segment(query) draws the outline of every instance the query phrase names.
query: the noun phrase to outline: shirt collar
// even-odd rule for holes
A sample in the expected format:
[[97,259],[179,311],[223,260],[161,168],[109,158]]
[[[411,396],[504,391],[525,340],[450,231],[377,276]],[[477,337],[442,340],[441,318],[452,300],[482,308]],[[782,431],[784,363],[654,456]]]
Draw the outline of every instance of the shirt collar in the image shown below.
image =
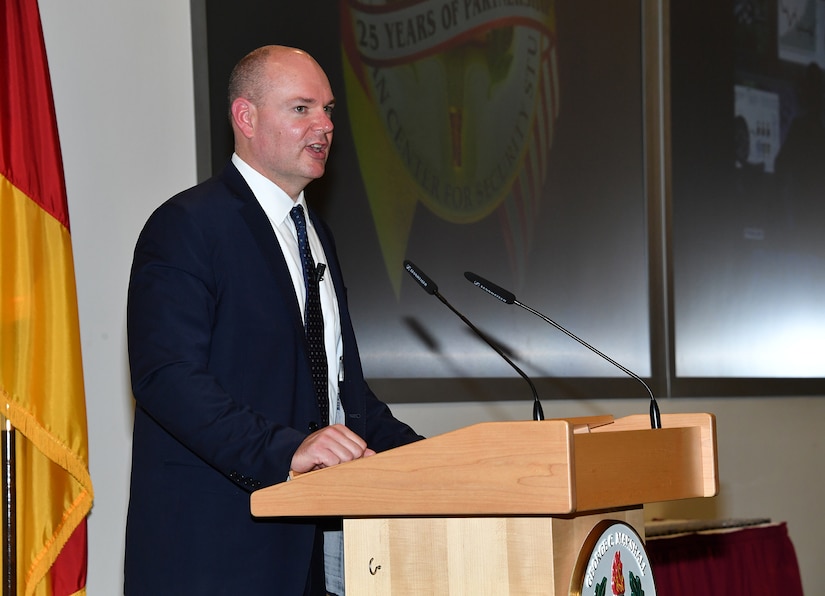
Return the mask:
[[308,213],[303,190],[299,195],[297,200],[293,201],[291,197],[276,184],[254,169],[235,153],[233,153],[231,160],[249,186],[258,201],[264,210],[273,221],[281,222],[287,219],[292,208],[297,205],[302,205],[308,216]]

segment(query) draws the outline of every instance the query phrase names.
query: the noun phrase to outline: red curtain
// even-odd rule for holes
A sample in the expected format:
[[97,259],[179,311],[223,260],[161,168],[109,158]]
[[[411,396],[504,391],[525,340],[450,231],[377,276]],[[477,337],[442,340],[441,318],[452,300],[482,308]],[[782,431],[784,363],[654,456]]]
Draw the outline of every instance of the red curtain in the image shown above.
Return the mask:
[[785,523],[773,525],[719,532],[650,539],[646,545],[658,594],[670,596],[690,595],[715,596],[747,595],[752,596],[803,596],[802,587],[796,555]]

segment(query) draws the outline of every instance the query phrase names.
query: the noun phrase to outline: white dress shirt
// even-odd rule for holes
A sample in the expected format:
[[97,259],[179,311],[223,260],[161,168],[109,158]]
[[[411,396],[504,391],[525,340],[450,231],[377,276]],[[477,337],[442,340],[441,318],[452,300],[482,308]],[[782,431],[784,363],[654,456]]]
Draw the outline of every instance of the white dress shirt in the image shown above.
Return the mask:
[[[232,161],[245,180],[268,217],[285,259],[291,276],[302,318],[305,317],[306,288],[304,283],[302,262],[298,246],[295,225],[289,214],[292,208],[298,204],[302,205],[306,214],[307,230],[311,252],[316,263],[328,263],[324,251],[308,213],[303,191],[299,195],[297,201],[293,201],[283,190],[243,161],[237,154],[233,154]],[[339,382],[343,373],[342,362],[342,339],[338,306],[334,286],[330,275],[325,273],[320,284],[320,294],[324,323],[324,341],[328,365],[328,376],[330,424],[345,423],[339,397]]]
[[[252,191],[268,218],[280,246],[289,270],[301,315],[305,319],[306,288],[304,282],[302,261],[297,241],[296,228],[289,213],[296,204],[302,205],[306,215],[307,231],[311,252],[316,263],[328,263],[324,251],[308,213],[303,191],[294,202],[282,189],[248,165],[237,154],[233,154],[232,161]],[[345,424],[345,417],[339,394],[339,384],[343,377],[342,354],[342,340],[339,311],[331,275],[324,275],[320,284],[321,305],[324,321],[324,341],[328,364],[329,424]],[[324,536],[324,557],[327,592],[339,596],[344,596],[343,532],[339,531],[325,531]]]

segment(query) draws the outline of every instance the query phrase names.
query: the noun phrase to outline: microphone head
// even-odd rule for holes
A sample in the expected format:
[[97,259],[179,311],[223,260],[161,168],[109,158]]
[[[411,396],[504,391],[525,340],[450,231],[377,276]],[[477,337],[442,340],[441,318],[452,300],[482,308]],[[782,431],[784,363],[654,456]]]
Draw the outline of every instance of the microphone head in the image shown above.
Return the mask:
[[409,260],[404,260],[404,268],[410,275],[428,294],[433,295],[437,294],[438,290],[436,284]]
[[464,275],[466,279],[495,298],[507,304],[514,304],[516,300],[515,295],[511,292],[500,287],[471,272],[465,272]]

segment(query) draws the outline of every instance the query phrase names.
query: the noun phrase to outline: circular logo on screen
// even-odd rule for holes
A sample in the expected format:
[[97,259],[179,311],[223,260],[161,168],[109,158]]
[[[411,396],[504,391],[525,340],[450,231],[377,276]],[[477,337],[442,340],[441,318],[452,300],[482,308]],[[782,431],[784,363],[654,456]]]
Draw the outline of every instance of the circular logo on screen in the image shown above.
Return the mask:
[[449,224],[474,224],[496,213],[517,279],[525,273],[550,170],[550,154],[560,109],[559,71],[557,55],[555,0],[532,0],[528,2],[490,2],[446,0],[340,0],[342,61],[348,115],[360,171],[387,269],[398,292],[403,259],[419,205]]
[[579,554],[571,581],[570,594],[576,596],[655,596],[656,592],[655,585],[647,554],[642,540],[636,531],[625,522],[606,520],[597,524],[584,542]]
[[[356,146],[366,177],[382,175],[370,168],[387,168],[391,161],[399,164],[394,185],[409,184],[417,188],[416,198],[439,216],[454,223],[474,222],[493,211],[512,191],[523,169],[541,164],[551,140],[556,110],[554,2],[547,0],[521,3],[457,2],[450,0],[342,0],[342,21],[345,55],[352,77],[346,80]],[[532,172],[534,178],[544,179],[543,165],[540,172]],[[373,126],[368,124],[367,112],[377,118]],[[364,106],[358,106],[357,98],[363,94]]]

